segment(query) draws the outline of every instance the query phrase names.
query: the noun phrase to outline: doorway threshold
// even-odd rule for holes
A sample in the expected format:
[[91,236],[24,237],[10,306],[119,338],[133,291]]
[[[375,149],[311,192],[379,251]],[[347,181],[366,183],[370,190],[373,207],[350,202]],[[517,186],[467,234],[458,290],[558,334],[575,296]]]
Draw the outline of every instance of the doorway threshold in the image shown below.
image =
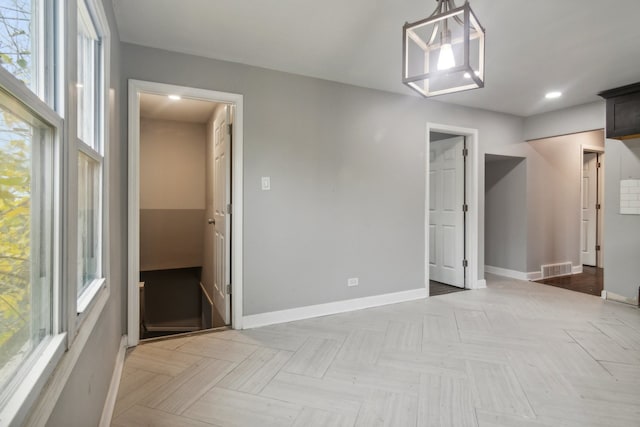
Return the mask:
[[187,337],[199,335],[216,332],[220,332],[233,329],[229,326],[223,326],[219,327],[187,332],[177,333],[155,337],[143,339],[140,340],[140,344],[152,343],[155,342]]
[[434,296],[443,295],[451,293],[454,293],[467,290],[468,289],[460,288],[455,286],[449,285],[435,281],[429,280],[429,291],[430,289],[429,297]]

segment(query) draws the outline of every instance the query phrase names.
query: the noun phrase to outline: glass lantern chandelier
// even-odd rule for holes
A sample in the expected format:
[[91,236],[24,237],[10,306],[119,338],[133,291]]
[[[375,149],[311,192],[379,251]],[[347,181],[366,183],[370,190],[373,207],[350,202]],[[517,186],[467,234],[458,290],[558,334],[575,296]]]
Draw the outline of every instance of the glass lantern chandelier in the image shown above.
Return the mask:
[[403,26],[403,83],[424,96],[428,97],[484,87],[484,57],[485,31],[478,21],[466,0],[462,7],[457,7],[453,0],[436,0],[438,4],[435,10],[429,17]]

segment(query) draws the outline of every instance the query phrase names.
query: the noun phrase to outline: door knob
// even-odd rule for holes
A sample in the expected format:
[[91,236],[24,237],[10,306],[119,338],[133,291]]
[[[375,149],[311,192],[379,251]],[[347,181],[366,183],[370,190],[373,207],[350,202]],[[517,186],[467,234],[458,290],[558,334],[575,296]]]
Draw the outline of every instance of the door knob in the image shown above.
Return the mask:
[[208,224],[212,224],[215,225],[215,219],[211,218],[208,219]]

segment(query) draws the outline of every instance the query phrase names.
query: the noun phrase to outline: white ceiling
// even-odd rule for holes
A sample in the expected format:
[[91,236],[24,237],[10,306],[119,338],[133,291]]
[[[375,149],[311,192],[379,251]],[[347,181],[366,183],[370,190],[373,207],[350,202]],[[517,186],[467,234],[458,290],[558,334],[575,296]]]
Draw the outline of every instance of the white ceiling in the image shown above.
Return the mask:
[[[114,0],[121,41],[262,67],[405,94],[414,93],[401,84],[401,66],[402,24],[426,17],[435,8],[436,0],[262,0],[258,1],[226,0]],[[640,81],[640,0],[470,0],[471,7],[486,30],[486,87],[481,89],[433,98],[440,101],[526,116],[599,100],[596,92]],[[565,92],[561,99],[550,101],[544,99],[544,94],[552,89]]]
[[217,104],[212,102],[190,99],[171,100],[167,96],[154,94],[142,93],[140,97],[140,117],[162,120],[167,120],[197,123],[206,123],[211,116]]

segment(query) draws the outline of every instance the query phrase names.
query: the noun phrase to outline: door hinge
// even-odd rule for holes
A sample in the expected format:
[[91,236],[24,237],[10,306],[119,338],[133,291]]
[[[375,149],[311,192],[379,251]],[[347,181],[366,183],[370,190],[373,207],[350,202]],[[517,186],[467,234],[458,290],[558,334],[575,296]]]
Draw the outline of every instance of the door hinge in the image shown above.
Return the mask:
[[463,148],[462,155],[463,153],[463,157],[467,157],[469,152],[468,149],[469,148]]
[[596,209],[599,210],[601,209],[601,204],[596,204]]
[[601,163],[599,162],[597,162],[596,166],[597,168],[601,168]]
[[463,204],[462,209],[463,212],[468,212],[469,206],[468,208],[468,204]]
[[231,295],[231,284],[227,284],[226,287],[226,293],[229,295]]
[[601,246],[600,245],[596,245],[596,251],[600,251],[601,250]]
[[232,214],[232,204],[227,204],[227,214]]
[[468,267],[468,260],[464,259],[463,261],[462,259],[462,265],[464,268]]

